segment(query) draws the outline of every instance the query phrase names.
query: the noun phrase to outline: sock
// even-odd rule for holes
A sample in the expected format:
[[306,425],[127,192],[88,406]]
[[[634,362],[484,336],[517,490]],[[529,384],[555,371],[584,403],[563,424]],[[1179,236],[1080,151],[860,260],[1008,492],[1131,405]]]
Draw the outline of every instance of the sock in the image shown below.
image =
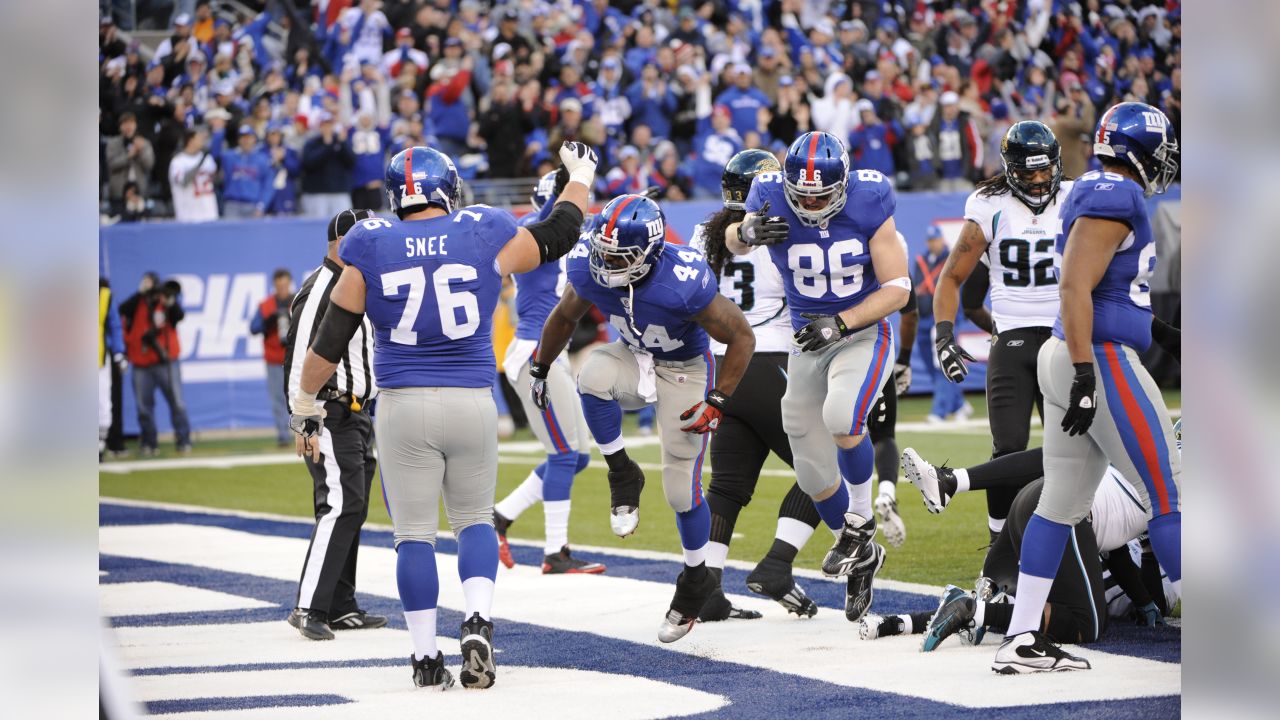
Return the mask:
[[866,483],[871,478],[874,464],[874,450],[872,444],[865,439],[852,448],[839,448],[836,454],[841,475],[850,484],[856,486]]
[[896,501],[896,483],[894,482],[881,480],[878,484],[878,494],[886,496]]
[[591,454],[588,452],[579,452],[575,468],[574,475],[579,474],[589,466],[591,459]]
[[582,394],[581,401],[585,419],[592,436],[606,457],[623,448],[622,433],[623,411],[616,401],[603,399],[587,394]]
[[568,524],[570,513],[571,500],[549,500],[544,503],[545,530],[544,554],[549,555],[557,553],[568,543]]
[[1043,448],[1034,448],[1028,450],[1008,453],[998,456],[987,462],[967,468],[972,490],[985,490],[993,488],[1010,488],[1015,491],[1038,478],[1043,476]]
[[975,600],[975,607],[973,620],[976,628],[984,625],[985,622],[986,602],[979,600]]
[[814,504],[824,523],[834,532],[839,532],[843,528],[845,513],[849,511],[849,495],[846,485],[843,481],[838,481],[835,492],[829,497],[820,501],[815,500]]
[[439,586],[433,545],[427,543],[406,541],[399,544],[396,549],[397,555],[396,567],[398,588],[404,614],[414,648],[415,656],[419,659],[436,656],[436,610]]
[[1014,605],[1007,603],[981,603],[985,606],[984,611],[985,615],[982,624],[990,630],[1007,634],[1012,616]]
[[730,544],[737,518],[742,508],[742,505],[716,492],[708,492],[706,498],[711,513],[710,540],[726,545]]
[[547,466],[545,462],[532,471],[526,479],[504,499],[495,505],[495,511],[503,517],[509,520],[515,520],[526,510],[534,504],[542,500],[543,490],[543,474]]
[[872,483],[865,482],[859,485],[849,485],[846,483],[850,499],[849,511],[854,513],[865,519],[869,519],[873,517]]
[[705,551],[709,536],[711,516],[708,504],[704,500],[689,510],[675,514],[686,566],[694,567],[705,562]]
[[466,607],[465,617],[469,618],[474,613],[479,613],[483,619],[489,620],[498,562],[498,546],[496,533],[490,524],[475,524],[465,528],[457,534],[458,552],[457,561]]
[[1180,587],[1181,575],[1181,512],[1172,512],[1153,518],[1148,524],[1149,540],[1157,560],[1164,569],[1178,596],[1181,597]]
[[[797,553],[804,546],[815,531],[815,527],[789,517],[779,517],[773,545],[768,554],[789,563],[793,563]],[[810,500],[809,504],[812,509],[814,505]]]
[[883,486],[887,483],[895,486],[898,480],[900,464],[900,454],[895,436],[878,438],[873,443],[875,471],[883,492]]
[[1006,519],[1000,519],[988,516],[988,525],[991,532],[998,534],[1003,529]]
[[1071,530],[1070,526],[1048,520],[1037,514],[1033,514],[1026,527],[1022,542],[1020,557],[1020,570],[1018,578],[1018,594],[1007,634],[1011,636],[1040,629],[1044,607],[1053,581],[1056,575]]
[[566,452],[548,455],[542,475],[543,480],[542,499],[547,502],[567,500],[570,498],[572,485],[578,460],[578,453],[570,451]]
[[412,611],[404,610],[404,615],[411,638],[415,658],[419,660],[436,657],[438,650],[436,642],[437,636],[437,609],[433,608]]
[[963,468],[957,468],[952,471],[956,482],[955,494],[969,491],[971,487],[971,481],[969,471]]
[[723,569],[729,549],[728,545],[714,541],[709,541],[705,547],[704,552],[705,562],[709,568],[718,569]]
[[[821,519],[812,500],[797,484],[793,484],[780,505],[778,515],[779,519],[792,519],[809,526],[811,530],[815,528],[821,523]],[[807,535],[802,539],[807,540]]]

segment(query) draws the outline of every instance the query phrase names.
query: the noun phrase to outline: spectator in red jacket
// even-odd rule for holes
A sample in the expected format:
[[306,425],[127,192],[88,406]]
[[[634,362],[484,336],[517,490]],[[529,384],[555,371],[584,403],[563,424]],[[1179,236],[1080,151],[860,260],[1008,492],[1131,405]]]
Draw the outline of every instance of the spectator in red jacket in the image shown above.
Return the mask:
[[177,299],[182,289],[176,281],[170,280],[161,285],[155,272],[147,272],[144,276],[137,293],[120,305],[120,317],[125,330],[125,341],[136,400],[140,433],[140,448],[142,456],[155,456],[158,447],[157,430],[154,418],[156,388],[160,390],[169,405],[177,451],[184,455],[191,450],[190,426],[181,392],[181,378],[178,363],[180,347],[176,326],[186,315]]
[[293,442],[288,423],[289,415],[286,403],[286,392],[284,382],[284,366],[286,351],[286,339],[289,333],[290,309],[294,294],[293,279],[289,269],[277,269],[273,275],[274,293],[261,302],[250,324],[250,333],[263,335],[263,355],[267,372],[267,388],[271,403],[277,432],[277,442],[280,447],[292,446]]

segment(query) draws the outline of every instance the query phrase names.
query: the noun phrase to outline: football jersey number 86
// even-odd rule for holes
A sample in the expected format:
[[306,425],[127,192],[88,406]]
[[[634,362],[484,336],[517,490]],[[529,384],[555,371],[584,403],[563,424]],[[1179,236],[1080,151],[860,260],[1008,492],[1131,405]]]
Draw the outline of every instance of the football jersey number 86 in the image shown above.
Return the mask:
[[832,243],[826,250],[816,243],[795,244],[788,247],[788,266],[794,275],[795,287],[800,294],[812,298],[823,298],[828,291],[841,298],[853,296],[861,290],[865,266],[861,264],[846,264],[846,258],[863,255],[865,250],[863,243],[855,238]]

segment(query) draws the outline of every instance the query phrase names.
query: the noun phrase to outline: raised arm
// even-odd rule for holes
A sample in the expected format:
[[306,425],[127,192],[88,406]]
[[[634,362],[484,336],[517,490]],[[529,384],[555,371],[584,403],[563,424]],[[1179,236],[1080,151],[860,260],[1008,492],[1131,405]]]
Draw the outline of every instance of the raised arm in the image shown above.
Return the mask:
[[701,434],[713,431],[718,427],[724,409],[746,370],[755,347],[755,338],[753,330],[738,306],[722,295],[716,295],[710,303],[693,318],[711,337],[727,346],[714,388],[708,392],[704,399],[680,415],[680,421],[689,421],[681,429],[686,432]]
[[498,254],[497,261],[499,270],[503,275],[527,272],[546,262],[557,260],[568,252],[577,241],[585,216],[589,209],[589,194],[595,175],[598,158],[594,150],[582,143],[565,142],[560,149],[560,158],[571,176],[552,211],[544,220],[519,229]]

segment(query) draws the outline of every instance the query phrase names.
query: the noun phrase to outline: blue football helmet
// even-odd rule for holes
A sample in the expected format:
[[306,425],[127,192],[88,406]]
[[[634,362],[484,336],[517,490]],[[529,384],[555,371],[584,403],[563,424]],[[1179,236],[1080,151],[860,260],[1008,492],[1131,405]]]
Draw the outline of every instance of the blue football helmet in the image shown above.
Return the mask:
[[1167,117],[1162,111],[1148,104],[1135,102],[1125,102],[1113,106],[1107,110],[1099,121],[1095,137],[1094,153],[1098,156],[1115,158],[1132,167],[1142,179],[1146,196],[1163,193],[1176,175],[1179,167],[1179,146]]
[[[384,185],[391,208],[397,211],[418,206],[436,205],[449,214],[462,205],[462,184],[453,161],[445,154],[431,148],[416,146],[402,151],[393,156],[386,169]],[[412,175],[412,188],[405,179]]]
[[664,215],[655,201],[643,195],[629,194],[616,197],[603,208],[596,221],[590,244],[589,265],[592,277],[599,284],[606,287],[625,287],[643,279],[662,253],[666,231]]
[[[802,135],[790,145],[784,163],[784,197],[803,225],[822,226],[842,210],[847,200],[846,191],[848,178],[849,160],[844,146],[836,136],[823,131],[812,131]],[[806,204],[817,205],[822,199],[826,202],[813,209],[806,208]]]

